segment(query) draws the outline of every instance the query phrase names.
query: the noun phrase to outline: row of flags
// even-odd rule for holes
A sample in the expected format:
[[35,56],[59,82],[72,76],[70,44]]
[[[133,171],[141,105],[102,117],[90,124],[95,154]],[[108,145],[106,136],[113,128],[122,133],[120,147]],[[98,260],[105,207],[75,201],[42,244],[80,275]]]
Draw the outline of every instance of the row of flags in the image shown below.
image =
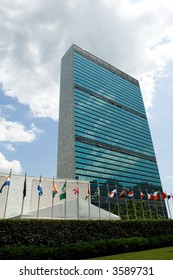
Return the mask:
[[[66,199],[66,182],[65,182],[61,189],[59,196],[60,200]],[[53,181],[53,188],[52,193],[53,199],[58,192],[59,194],[59,190],[55,182],[54,183],[54,178]],[[42,196],[43,195],[43,191],[41,185],[41,180],[40,178],[39,183],[37,188],[39,196]],[[75,187],[72,191],[75,193],[73,194],[79,194],[79,187]]]
[[[173,200],[173,196],[172,195],[168,195],[164,192],[157,191],[153,192],[152,193],[147,191],[147,188],[146,191],[146,195],[139,189],[139,198],[141,199],[147,195],[147,199],[150,200],[159,200],[159,198],[161,198],[163,202],[163,200],[172,198]],[[124,188],[120,193],[119,196],[117,190],[118,189],[111,190],[113,191],[108,191],[107,198],[106,200],[108,201],[109,198],[114,198],[112,197],[119,198],[123,198],[134,199],[134,192],[133,190],[127,191],[125,187]],[[100,195],[100,189],[98,186],[93,196],[91,197],[94,199],[98,199],[98,198]]]
[[[125,187],[124,188],[120,193],[119,196],[116,188],[111,191],[108,191],[107,198],[111,198],[115,197],[118,198],[122,198],[126,197],[130,199],[134,199],[134,192],[133,190],[127,191]],[[157,191],[153,191],[152,193],[147,191],[147,189],[146,188],[147,199],[150,200],[159,200],[160,197],[163,200],[172,198],[173,200],[173,195],[168,195],[164,192]],[[65,199],[66,197],[66,180],[65,182],[61,189],[59,196],[60,200]],[[2,185],[0,189],[0,193],[2,193],[3,188],[6,186],[10,187],[11,173],[6,179]],[[59,190],[53,178],[53,186],[52,195],[54,198],[56,194],[59,193]],[[39,196],[41,196],[43,195],[43,191],[41,183],[41,175],[40,177],[37,188]],[[100,189],[98,186],[92,197],[92,199],[96,200],[101,194],[100,193]],[[25,175],[23,193],[23,199],[26,195],[26,173]],[[79,194],[79,187],[77,186],[72,190],[74,193],[75,194]],[[145,195],[139,188],[139,196],[141,200]],[[88,189],[85,200],[86,199],[90,196],[91,192],[90,191],[90,186],[88,186]]]
[[[53,211],[53,205],[54,201],[53,200],[56,194],[59,193],[59,196],[60,200],[66,199],[66,180],[62,187],[60,191],[60,193],[56,183],[55,184],[54,177],[53,176],[52,194],[52,211]],[[10,173],[8,177],[5,180],[0,189],[0,192],[1,194],[4,188],[4,187],[8,187],[5,206],[4,211],[4,219],[5,217],[8,197],[9,189],[11,181],[11,170]],[[44,196],[43,195],[43,190],[42,186],[41,175],[40,177],[37,188],[38,192],[38,202],[37,219],[39,214],[40,197]],[[21,218],[23,215],[24,199],[25,199],[27,192],[27,176],[25,172],[25,176],[23,188],[23,196],[21,214]],[[77,194],[78,200],[79,198],[79,187],[77,186],[71,191],[73,191],[76,196]],[[52,212],[52,216],[53,216],[53,212]]]
[[[6,186],[10,186],[11,176],[10,174],[6,179],[2,185],[0,189],[0,193],[2,193],[3,188]],[[66,181],[61,189],[60,196],[59,194],[60,200],[61,200],[66,198]],[[59,193],[58,187],[57,186],[53,178],[53,186],[52,195],[54,198],[56,194]],[[43,191],[41,183],[41,175],[40,177],[37,188],[38,192],[38,195],[41,196],[43,195]],[[23,194],[23,199],[26,195],[26,177],[25,175],[24,183]],[[72,191],[75,193],[73,194],[79,194],[79,187],[75,187]],[[89,192],[88,193],[89,195]]]
[[[135,201],[136,195],[136,188],[135,191],[135,197],[134,194],[133,187],[130,191],[129,188],[124,187],[118,195],[117,187],[111,191],[110,192],[107,185],[107,193],[106,202],[110,204],[110,198],[116,198],[116,200],[123,198],[127,198],[132,200]],[[143,193],[139,187],[138,199],[139,198],[140,198],[142,202],[143,197],[147,197],[148,201],[153,200],[155,201],[161,199],[159,200],[164,201],[165,199],[169,200],[171,198],[173,199],[172,193],[171,195],[167,195],[166,192],[157,191],[149,192],[146,188],[146,194]],[[53,176],[52,193],[52,210],[53,208],[54,198],[57,193],[59,193],[59,199],[61,200],[65,199],[65,204],[66,202],[66,180],[64,183],[60,191],[59,190]],[[98,186],[95,191],[93,195],[91,195],[90,184],[88,184],[88,188],[85,199],[86,201],[89,197],[94,200],[98,200],[99,204],[99,209],[100,207],[100,198],[101,194],[100,187]],[[38,192],[38,215],[39,213],[39,209],[40,197],[43,196],[43,191],[41,179],[41,175],[40,177],[37,188]],[[23,190],[23,197],[21,215],[21,217],[23,213],[23,209],[24,199],[26,195],[27,189],[27,176],[25,172],[25,176]],[[5,186],[9,187],[10,185],[11,177],[11,170],[10,173],[2,185],[0,189],[1,194]],[[75,195],[77,195],[77,202],[79,199],[79,188],[78,183],[77,181],[77,186],[73,189],[72,190]],[[8,195],[7,191],[6,204],[7,204]],[[5,204],[4,217],[5,217],[6,208]]]
[[[134,199],[134,192],[133,190],[127,191],[125,187],[124,188],[120,193],[118,196],[117,188],[112,190],[113,191],[108,191],[107,198],[107,199],[115,197],[118,198],[124,198],[126,197],[130,199]],[[148,201],[149,200],[159,200],[160,197],[163,200],[172,198],[173,200],[173,195],[168,195],[164,192],[157,191],[149,192],[148,192],[146,188],[146,193]],[[61,189],[59,196],[60,200],[65,199],[66,197],[66,180],[65,182]],[[6,179],[2,185],[0,189],[0,193],[2,193],[3,188],[6,186],[10,187],[11,174],[9,174],[9,175]],[[56,194],[60,192],[53,178],[53,186],[52,195],[54,198]],[[43,191],[41,183],[41,175],[40,177],[37,188],[39,196],[43,196]],[[98,186],[92,197],[93,200],[95,200],[101,195],[99,186]],[[23,199],[26,195],[26,173],[25,175],[23,193]],[[72,190],[75,194],[79,194],[79,187],[77,186]],[[139,195],[140,199],[141,199],[146,195],[139,189]],[[86,199],[90,196],[91,192],[90,191],[90,186],[88,186],[88,189],[85,200]]]

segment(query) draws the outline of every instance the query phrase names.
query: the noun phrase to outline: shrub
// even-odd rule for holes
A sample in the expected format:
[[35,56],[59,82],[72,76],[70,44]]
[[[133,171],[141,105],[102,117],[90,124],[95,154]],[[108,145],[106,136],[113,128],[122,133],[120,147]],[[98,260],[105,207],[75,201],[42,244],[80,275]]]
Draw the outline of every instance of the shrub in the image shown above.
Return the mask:
[[63,246],[58,247],[36,246],[13,246],[15,247],[8,246],[0,249],[0,259],[9,260],[18,260],[22,259],[27,260],[59,260],[57,259],[66,260],[76,260],[81,259],[96,258],[102,256],[117,254],[128,252],[139,251],[143,250],[169,246],[173,246],[173,235],[169,235],[167,236],[160,236],[159,238],[153,237],[135,237],[118,239],[106,240],[95,241],[89,242],[84,242],[72,244],[67,244]]
[[0,220],[0,248],[7,246],[38,246],[59,247],[63,245],[83,242],[103,240],[118,239],[137,236],[138,237],[147,237],[167,235],[173,235],[173,220],[138,221],[128,221],[98,220],[96,221],[88,220],[22,220]]

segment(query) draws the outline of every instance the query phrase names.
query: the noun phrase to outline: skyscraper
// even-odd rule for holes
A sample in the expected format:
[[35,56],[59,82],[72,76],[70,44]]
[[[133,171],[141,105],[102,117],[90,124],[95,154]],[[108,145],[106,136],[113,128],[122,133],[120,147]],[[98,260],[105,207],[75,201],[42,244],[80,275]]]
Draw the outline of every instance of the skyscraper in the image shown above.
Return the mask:
[[95,56],[73,44],[61,60],[60,101],[59,128],[58,147],[58,165],[57,176],[60,178],[76,178],[89,180],[94,189],[98,184],[102,186],[103,195],[106,195],[108,188],[111,189],[116,185],[120,191],[123,187],[129,190],[133,188],[137,194],[140,187],[144,191],[162,190],[160,178],[151,136],[144,105],[139,84],[137,80]]

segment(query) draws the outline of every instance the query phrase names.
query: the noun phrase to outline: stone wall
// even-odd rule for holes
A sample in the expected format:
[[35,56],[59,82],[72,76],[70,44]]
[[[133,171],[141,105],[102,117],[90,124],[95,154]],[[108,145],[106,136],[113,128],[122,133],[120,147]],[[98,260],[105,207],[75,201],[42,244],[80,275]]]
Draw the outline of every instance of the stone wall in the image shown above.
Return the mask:
[[[15,175],[11,174],[11,180],[9,190],[6,212],[5,218],[16,216],[21,214],[23,196],[23,192],[24,184],[25,177],[20,175]],[[24,202],[23,215],[38,208],[38,192],[37,187],[39,182],[39,178],[35,177],[27,176],[27,185],[26,196]],[[79,188],[79,198],[84,200],[88,191],[88,181],[66,180],[67,192],[67,201],[75,198],[76,196],[72,190],[78,186]],[[52,204],[53,179],[45,178],[41,178],[41,184],[43,191],[43,196],[40,197],[40,206],[39,204],[40,209],[46,207],[51,206]],[[0,218],[4,218],[4,211],[6,203],[7,194],[8,186],[5,186],[0,194]],[[55,196],[54,200],[54,204],[60,202],[59,196],[61,189],[65,182],[65,179],[56,179],[55,182],[58,188],[59,192]],[[4,174],[0,173],[0,188],[9,174]]]

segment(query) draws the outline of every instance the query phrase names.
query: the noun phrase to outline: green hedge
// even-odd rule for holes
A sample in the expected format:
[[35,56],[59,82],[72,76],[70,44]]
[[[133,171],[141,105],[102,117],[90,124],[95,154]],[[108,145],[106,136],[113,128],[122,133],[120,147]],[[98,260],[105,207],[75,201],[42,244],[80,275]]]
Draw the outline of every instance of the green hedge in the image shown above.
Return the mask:
[[39,246],[58,247],[67,244],[71,244],[83,242],[88,242],[102,240],[106,240],[133,237],[135,236],[140,237],[156,237],[164,235],[173,235],[173,220],[138,221],[119,221],[105,220],[101,221],[81,220],[0,220],[0,248],[8,246]]
[[59,260],[57,259],[66,260],[76,260],[81,259],[96,258],[102,256],[117,254],[121,253],[139,251],[149,249],[164,247],[169,246],[173,246],[173,235],[167,235],[169,236],[149,237],[137,237],[116,239],[95,241],[91,242],[84,242],[72,244],[67,244],[63,246],[57,247],[51,247],[41,246],[39,247],[35,246],[31,246],[9,247],[1,248],[0,253],[0,259],[7,260],[21,260],[19,259],[28,260]]

